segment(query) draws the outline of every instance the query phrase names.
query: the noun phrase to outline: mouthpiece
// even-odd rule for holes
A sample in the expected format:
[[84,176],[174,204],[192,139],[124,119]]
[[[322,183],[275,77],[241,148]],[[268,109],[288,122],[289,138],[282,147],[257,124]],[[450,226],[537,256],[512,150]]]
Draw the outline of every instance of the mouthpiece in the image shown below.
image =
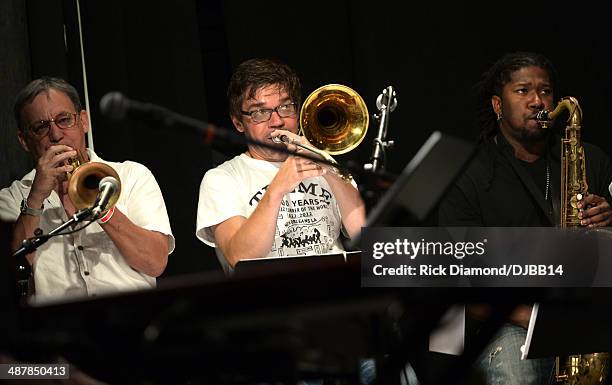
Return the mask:
[[536,120],[541,121],[548,121],[550,120],[549,115],[550,112],[547,110],[540,110],[536,115]]
[[282,135],[272,138],[272,140],[276,143],[292,143],[292,140],[286,135]]

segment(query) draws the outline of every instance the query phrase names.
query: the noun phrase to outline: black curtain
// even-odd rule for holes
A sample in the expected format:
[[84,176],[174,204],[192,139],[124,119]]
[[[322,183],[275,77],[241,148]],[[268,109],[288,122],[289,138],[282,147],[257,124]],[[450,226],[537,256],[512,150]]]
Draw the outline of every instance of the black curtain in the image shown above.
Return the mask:
[[[275,0],[262,4],[245,1],[191,0],[160,4],[140,0],[80,1],[83,26],[83,40],[95,149],[105,159],[120,161],[128,159],[140,162],[151,168],[162,189],[178,245],[165,275],[218,268],[213,252],[194,237],[198,187],[205,170],[242,150],[219,142],[205,147],[193,133],[163,131],[139,122],[119,123],[108,121],[101,115],[97,104],[105,93],[118,90],[135,99],[155,103],[192,117],[232,129],[227,113],[225,91],[231,71],[240,61],[257,56],[274,56],[289,63],[302,76],[304,97],[322,84],[339,83],[355,88],[364,99],[372,115],[376,112],[375,99],[388,84],[397,89],[398,107],[390,116],[388,136],[396,145],[388,151],[387,171],[398,174],[434,130],[473,140],[480,129],[475,125],[472,87],[482,72],[506,51],[529,50],[542,52],[556,64],[561,80],[558,96],[576,96],[584,109],[583,140],[597,144],[610,155],[612,151],[606,120],[610,94],[611,73],[608,69],[612,53],[607,40],[609,16],[581,6],[568,11],[531,3],[526,7],[517,4],[502,11],[479,8],[475,5],[426,3],[412,4],[405,9],[398,5],[359,1],[311,1],[296,8]],[[8,75],[14,86],[2,89],[3,100],[8,101],[29,78],[47,74],[65,76],[82,91],[82,74],[75,1],[64,0],[28,0],[25,20],[2,13],[3,17],[15,24],[10,28],[15,39],[4,39],[2,44],[13,44],[22,55],[12,64],[22,75]],[[365,139],[355,151],[337,157],[342,162],[351,160],[361,164],[368,162],[378,127],[373,119]],[[17,167],[19,151],[5,109],[2,132],[14,141],[6,159],[10,169]],[[2,5],[9,11],[24,8],[20,2],[12,1]],[[5,179],[21,177],[13,171]]]
[[152,170],[162,190],[176,241],[176,251],[171,255],[164,276],[217,268],[217,262],[212,249],[195,239],[195,226],[199,184],[204,173],[211,165],[211,149],[203,144],[202,138],[195,134],[138,122],[114,122],[104,118],[99,111],[99,101],[107,92],[120,91],[130,98],[160,105],[185,115],[200,119],[207,118],[206,88],[203,73],[196,3],[188,0],[174,3],[154,3],[147,1],[92,1],[81,1],[84,31],[84,46],[90,94],[95,150],[101,157],[111,160],[133,160],[144,164]]
[[23,150],[17,141],[17,128],[13,114],[13,102],[15,94],[30,80],[30,55],[28,34],[27,9],[25,2],[18,0],[9,0],[0,3],[0,36],[4,37],[0,41],[0,165],[0,187],[6,187],[14,180],[19,179],[31,168],[33,163],[28,155]]

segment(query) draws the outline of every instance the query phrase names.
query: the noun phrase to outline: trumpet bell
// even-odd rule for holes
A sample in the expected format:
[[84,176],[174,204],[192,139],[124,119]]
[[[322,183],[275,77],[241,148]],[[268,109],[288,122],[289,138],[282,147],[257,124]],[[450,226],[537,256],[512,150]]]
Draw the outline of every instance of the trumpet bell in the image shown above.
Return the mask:
[[99,193],[99,184],[102,179],[107,176],[114,177],[119,183],[119,187],[116,192],[111,198],[106,207],[110,208],[114,206],[118,199],[121,191],[120,179],[116,171],[111,167],[106,164],[98,162],[88,162],[77,167],[71,174],[68,185],[68,193],[71,200],[77,209],[80,210],[93,206]]
[[369,122],[369,114],[365,103],[360,95],[349,87],[337,84],[330,84],[321,87],[312,92],[305,100],[300,113],[300,127],[303,134],[313,146],[329,154],[334,155],[347,153],[357,147],[365,137]]

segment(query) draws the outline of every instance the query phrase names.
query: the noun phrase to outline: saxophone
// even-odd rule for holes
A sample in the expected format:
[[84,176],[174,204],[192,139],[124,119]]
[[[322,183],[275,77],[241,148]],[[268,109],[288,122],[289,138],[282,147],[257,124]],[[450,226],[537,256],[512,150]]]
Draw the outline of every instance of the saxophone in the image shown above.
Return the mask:
[[[539,111],[536,118],[541,126],[545,128],[551,121],[565,109],[570,113],[565,130],[564,136],[561,140],[561,191],[560,228],[580,227],[579,209],[577,205],[586,195],[588,191],[588,186],[586,178],[585,156],[580,137],[582,111],[576,97],[563,97],[553,111]],[[605,384],[608,376],[609,368],[609,352],[604,352],[596,353],[573,355],[555,358],[554,380],[556,384],[571,385],[596,385]]]

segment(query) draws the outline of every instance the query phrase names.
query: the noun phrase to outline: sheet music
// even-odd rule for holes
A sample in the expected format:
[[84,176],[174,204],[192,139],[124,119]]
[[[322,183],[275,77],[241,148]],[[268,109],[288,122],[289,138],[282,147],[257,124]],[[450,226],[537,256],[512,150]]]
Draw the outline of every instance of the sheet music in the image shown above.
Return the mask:
[[357,255],[361,253],[361,251],[344,251],[341,253],[317,254],[313,255],[308,255],[286,256],[270,257],[260,258],[256,258],[240,259],[239,262],[257,261],[268,260],[276,260],[280,259],[283,260],[287,260],[305,258],[316,257],[335,256],[342,255],[346,263],[347,258],[353,255]]
[[524,345],[520,347],[522,352],[521,359],[523,360],[527,359],[528,354],[533,333],[538,312],[539,304],[535,303],[533,307],[528,327],[526,339]]
[[310,255],[288,256],[273,257],[246,259],[239,260],[233,268],[232,275],[236,274],[236,272],[253,271],[260,271],[264,269],[272,268],[276,270],[281,269],[294,269],[300,267],[306,267],[315,262],[322,263],[332,263],[342,262],[346,264],[350,262],[358,262],[359,260],[354,258],[360,258],[361,251],[345,251],[335,253]]
[[444,316],[440,320],[438,327],[431,332],[429,342],[429,351],[455,355],[461,355],[464,349],[465,331],[465,305],[454,305],[448,309]]

